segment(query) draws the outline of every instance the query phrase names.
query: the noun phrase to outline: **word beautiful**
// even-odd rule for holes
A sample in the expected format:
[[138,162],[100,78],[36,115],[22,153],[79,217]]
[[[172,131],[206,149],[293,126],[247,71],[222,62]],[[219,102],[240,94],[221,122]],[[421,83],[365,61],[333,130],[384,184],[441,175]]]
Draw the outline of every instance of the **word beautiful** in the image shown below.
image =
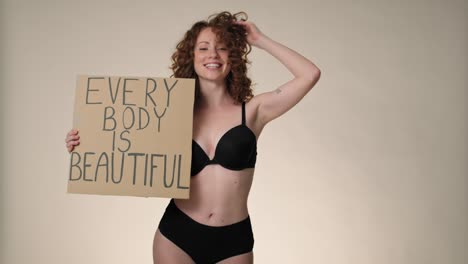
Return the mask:
[[[140,186],[152,187],[155,175],[161,175],[156,179],[160,179],[164,188],[170,188],[174,187],[174,181],[177,177],[177,189],[188,189],[188,186],[181,186],[180,182],[181,176],[181,163],[182,155],[173,155],[168,162],[168,154],[128,153],[122,152],[117,157],[117,163],[114,152],[109,153],[105,152],[100,153],[97,157],[95,152],[85,152],[83,156],[83,161],[79,153],[73,151],[70,166],[70,181],[78,181],[97,182],[100,175],[105,178],[106,183],[120,184],[125,174],[124,172],[126,167],[131,168],[133,172],[130,176],[132,180],[132,185],[136,185],[139,177]],[[117,173],[114,172],[116,163],[119,167]],[[126,158],[131,157],[127,165],[125,162]],[[90,174],[88,170],[91,170],[91,176]]]

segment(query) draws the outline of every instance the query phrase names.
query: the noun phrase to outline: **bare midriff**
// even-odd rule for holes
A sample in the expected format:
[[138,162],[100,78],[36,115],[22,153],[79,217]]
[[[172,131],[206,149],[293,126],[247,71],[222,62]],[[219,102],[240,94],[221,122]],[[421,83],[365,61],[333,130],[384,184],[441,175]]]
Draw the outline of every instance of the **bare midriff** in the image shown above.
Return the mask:
[[199,173],[191,178],[190,195],[190,199],[174,199],[176,206],[187,215],[199,223],[210,226],[224,226],[239,222],[247,218],[249,214],[247,205],[248,197],[251,188],[254,172],[254,168],[249,168],[239,171],[229,170],[217,164],[213,164],[207,166]]

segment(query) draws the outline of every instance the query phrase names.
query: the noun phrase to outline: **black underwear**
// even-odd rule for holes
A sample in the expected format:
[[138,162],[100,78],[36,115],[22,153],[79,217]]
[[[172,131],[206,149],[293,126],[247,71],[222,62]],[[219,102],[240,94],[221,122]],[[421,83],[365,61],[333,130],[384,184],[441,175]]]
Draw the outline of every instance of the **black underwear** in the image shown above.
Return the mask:
[[215,263],[230,257],[250,252],[253,250],[254,243],[254,239],[250,220],[250,216],[239,222],[224,226],[211,226],[205,225],[194,220],[187,215],[176,206],[172,198],[160,222],[158,227],[162,235],[163,235],[184,251],[198,264],[202,264]]

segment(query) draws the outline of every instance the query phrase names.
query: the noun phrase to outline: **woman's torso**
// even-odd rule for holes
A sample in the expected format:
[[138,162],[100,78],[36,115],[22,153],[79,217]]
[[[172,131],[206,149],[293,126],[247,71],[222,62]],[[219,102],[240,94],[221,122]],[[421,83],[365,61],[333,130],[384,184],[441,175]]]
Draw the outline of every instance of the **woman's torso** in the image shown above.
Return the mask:
[[[226,168],[219,164],[211,164],[206,166],[197,174],[191,177],[190,195],[190,199],[175,199],[175,202],[178,207],[193,219],[201,223],[212,226],[223,226],[238,222],[246,218],[249,214],[247,206],[247,202],[253,179],[254,172],[255,168],[245,168],[241,170],[231,170]],[[204,110],[194,109],[193,138],[203,150],[210,159],[214,157],[216,148],[220,140],[225,133],[231,129],[242,124],[242,104],[235,105],[231,104],[228,106],[224,106],[222,111]],[[245,129],[252,131],[257,141],[262,129],[261,127],[257,127],[255,122],[256,110],[247,103],[245,104]]]

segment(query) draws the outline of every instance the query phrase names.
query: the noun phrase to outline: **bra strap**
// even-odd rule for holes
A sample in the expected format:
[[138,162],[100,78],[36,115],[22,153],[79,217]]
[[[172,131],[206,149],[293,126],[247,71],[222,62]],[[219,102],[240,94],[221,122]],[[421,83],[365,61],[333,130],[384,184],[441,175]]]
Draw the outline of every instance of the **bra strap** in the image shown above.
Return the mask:
[[245,125],[246,122],[245,117],[245,102],[242,102],[242,125]]

